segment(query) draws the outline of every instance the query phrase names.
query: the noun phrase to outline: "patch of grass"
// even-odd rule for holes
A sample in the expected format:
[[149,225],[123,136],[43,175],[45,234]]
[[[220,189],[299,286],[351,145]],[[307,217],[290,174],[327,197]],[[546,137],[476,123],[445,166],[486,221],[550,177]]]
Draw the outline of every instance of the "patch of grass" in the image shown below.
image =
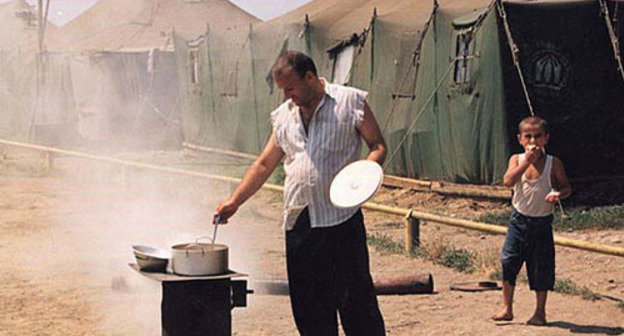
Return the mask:
[[436,214],[444,214],[446,212],[446,208],[444,207],[438,206],[431,210],[431,211]]
[[456,249],[451,247],[445,250],[441,257],[440,263],[445,266],[453,268],[461,272],[471,273],[474,269],[473,262],[474,257],[471,252],[463,249]]
[[610,206],[605,206],[589,208],[582,207],[565,209],[566,214],[570,218],[566,219],[561,219],[559,208],[557,207],[555,219],[553,225],[553,229],[556,231],[569,231],[580,230],[590,228],[602,229],[613,228],[624,228],[624,205],[614,205]]
[[559,279],[555,282],[554,287],[554,291],[557,292],[565,294],[573,295],[577,295],[578,293],[578,288],[576,284],[572,281],[564,278],[565,279]]
[[[425,245],[415,248],[409,253],[409,257],[414,258],[422,258],[433,261],[435,263],[466,273],[472,273],[475,269],[475,255],[470,251],[462,249],[457,249],[452,246],[437,243],[435,244]],[[368,243],[374,247],[382,254],[405,254],[405,249],[403,244],[395,241],[392,238],[382,234],[373,234],[368,236]]]
[[389,237],[385,235],[381,234],[375,234],[371,235],[368,235],[367,239],[369,244],[375,247],[380,253],[384,254],[403,254],[405,249],[403,244],[396,242]]
[[401,228],[405,225],[404,224],[403,222],[386,222],[382,224],[382,225],[387,228]]
[[415,247],[410,253],[410,257],[415,258],[421,258],[425,259],[429,258],[430,254],[429,253],[425,248],[419,247]]
[[563,278],[565,279],[560,279],[555,282],[554,289],[555,292],[571,295],[580,296],[584,299],[594,301],[602,299],[602,296],[592,291],[584,286],[580,286],[575,283],[571,280]]
[[475,255],[470,251],[463,249],[457,249],[450,245],[438,243],[422,245],[416,252],[415,256],[422,257],[432,261],[435,263],[466,273],[472,273],[475,269]]
[[[553,228],[554,231],[573,231],[591,228],[600,229],[615,228],[613,229],[624,228],[624,205],[607,206],[588,208],[584,207],[570,208],[565,208],[564,210],[568,218],[562,218],[559,206],[556,207]],[[486,213],[474,219],[477,221],[498,225],[507,225],[511,211],[506,212]]]
[[504,212],[495,212],[497,213],[488,212],[482,215],[475,218],[476,221],[483,222],[491,224],[506,226],[508,223],[511,212],[512,211],[506,211]]

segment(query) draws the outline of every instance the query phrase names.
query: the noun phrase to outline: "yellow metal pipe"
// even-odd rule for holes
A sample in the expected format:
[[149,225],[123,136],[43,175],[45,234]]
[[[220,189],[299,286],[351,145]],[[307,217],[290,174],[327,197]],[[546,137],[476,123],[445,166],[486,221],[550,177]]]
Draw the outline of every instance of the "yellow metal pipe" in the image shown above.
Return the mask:
[[188,148],[194,150],[208,152],[218,154],[227,155],[244,159],[253,160],[257,159],[256,155],[238,152],[227,150],[199,145],[187,142],[183,142],[182,145],[183,147]]
[[[424,212],[416,211],[411,211],[408,209],[388,206],[371,203],[364,203],[363,208],[370,210],[394,214],[400,216],[408,216],[410,213],[412,217],[438,223],[495,234],[505,235],[507,231],[506,227],[483,223],[462,219],[441,216]],[[569,247],[594,252],[622,257],[624,257],[624,248],[616,246],[607,245],[555,236],[554,241],[556,245]]]
[[[157,171],[189,176],[193,176],[211,179],[221,181],[239,183],[241,179],[180,169],[159,166],[107,157],[43,146],[10,141],[0,139],[0,144],[53,153],[63,154],[133,167],[151,169]],[[505,227],[468,220],[442,216],[419,211],[367,202],[362,206],[364,209],[392,214],[403,217],[411,216],[413,218],[484,232],[504,235],[508,231]],[[554,236],[554,241],[556,245],[569,247],[594,252],[622,257],[624,257],[624,248],[616,246],[606,245]],[[283,187],[277,185],[265,183],[262,188],[274,191],[283,192]]]
[[[94,155],[80,152],[60,149],[52,147],[9,141],[0,139],[0,144],[47,152],[74,156],[104,162],[117,164],[130,167],[149,169],[157,171],[171,173],[180,175],[200,177],[210,179],[226,182],[240,183],[242,179],[199,172],[195,171],[166,167],[114,158],[105,156]],[[283,187],[276,185],[267,183],[263,187],[270,190],[283,192]]]

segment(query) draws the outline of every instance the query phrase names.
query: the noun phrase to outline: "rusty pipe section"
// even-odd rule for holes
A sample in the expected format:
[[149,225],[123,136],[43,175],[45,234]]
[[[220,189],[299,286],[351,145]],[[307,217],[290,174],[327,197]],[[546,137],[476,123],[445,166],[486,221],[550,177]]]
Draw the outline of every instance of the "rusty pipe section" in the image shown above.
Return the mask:
[[[241,179],[174,168],[158,166],[154,165],[89,154],[50,147],[4,140],[0,139],[0,144],[36,150],[51,153],[70,155],[105,162],[114,163],[131,167],[142,168],[181,175],[201,177],[226,182],[232,182],[239,183]],[[505,227],[468,220],[442,216],[403,208],[387,206],[368,202],[361,207],[368,210],[382,212],[399,216],[405,217],[409,216],[413,218],[426,220],[432,222],[495,234],[505,235],[507,230]],[[554,241],[556,245],[563,246],[620,257],[624,257],[624,248],[610,245],[605,245],[587,241],[583,241],[555,236]],[[265,183],[262,188],[274,191],[283,192],[283,187],[277,185]]]
[[381,295],[393,295],[416,294],[429,294],[433,293],[434,285],[432,276],[429,272],[425,274],[417,274],[395,277],[387,277],[375,279],[374,284],[376,294]]
[[[396,277],[385,277],[374,280],[375,291],[377,295],[395,295],[418,294],[429,294],[433,293],[434,284],[432,275],[429,273],[424,274],[415,274]],[[288,281],[284,279],[261,279],[257,280],[250,280],[250,286],[256,295],[289,295],[289,288]]]

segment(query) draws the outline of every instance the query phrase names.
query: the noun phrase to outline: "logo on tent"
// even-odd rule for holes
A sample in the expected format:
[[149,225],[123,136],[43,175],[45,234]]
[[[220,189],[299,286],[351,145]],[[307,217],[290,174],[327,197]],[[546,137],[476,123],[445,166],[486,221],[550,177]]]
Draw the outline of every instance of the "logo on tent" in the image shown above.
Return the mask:
[[530,54],[527,71],[526,72],[528,82],[531,86],[532,92],[538,99],[541,98],[545,102],[562,99],[567,95],[571,80],[570,71],[570,63],[566,55],[558,50],[553,44],[547,43],[524,47],[526,52]]

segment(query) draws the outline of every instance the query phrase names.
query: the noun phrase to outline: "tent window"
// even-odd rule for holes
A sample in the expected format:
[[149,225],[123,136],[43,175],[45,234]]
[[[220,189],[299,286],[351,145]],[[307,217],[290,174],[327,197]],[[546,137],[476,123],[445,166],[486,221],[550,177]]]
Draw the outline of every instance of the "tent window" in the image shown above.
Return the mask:
[[473,58],[472,52],[473,52],[472,44],[473,40],[471,31],[462,32],[457,35],[456,44],[456,49],[454,75],[454,83],[466,83],[470,81],[470,72],[469,59]]
[[190,78],[191,84],[197,84],[199,80],[199,49],[197,48],[193,48],[189,49],[189,60],[190,74]]
[[334,57],[334,61],[332,75],[332,82],[339,84],[347,84],[350,79],[350,74],[353,61],[353,57],[355,49],[353,45],[350,45],[345,47]]

